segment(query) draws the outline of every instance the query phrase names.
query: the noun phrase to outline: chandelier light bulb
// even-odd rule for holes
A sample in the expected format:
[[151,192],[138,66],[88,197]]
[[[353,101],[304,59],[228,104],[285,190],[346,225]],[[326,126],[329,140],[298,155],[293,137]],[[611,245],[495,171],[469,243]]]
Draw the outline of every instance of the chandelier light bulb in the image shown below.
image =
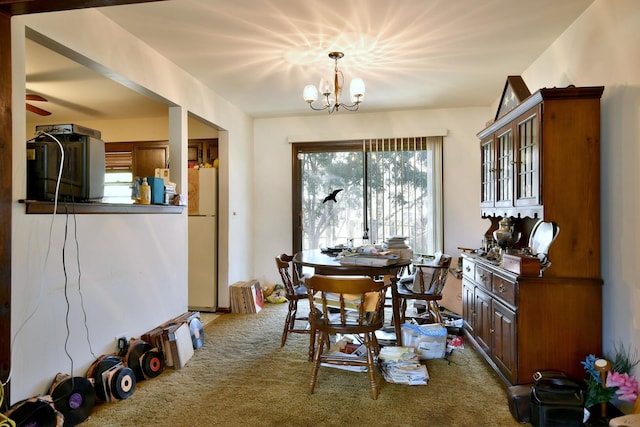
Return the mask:
[[304,87],[303,95],[304,99],[307,103],[311,104],[311,103],[316,101],[318,97],[318,92],[317,88],[313,85],[308,85]]
[[365,92],[365,86],[364,81],[360,78],[353,78],[350,84],[350,93],[352,102],[362,102]]
[[332,84],[330,80],[328,79],[321,79],[319,85],[319,91],[323,96],[327,96],[332,94],[334,93],[334,89]]

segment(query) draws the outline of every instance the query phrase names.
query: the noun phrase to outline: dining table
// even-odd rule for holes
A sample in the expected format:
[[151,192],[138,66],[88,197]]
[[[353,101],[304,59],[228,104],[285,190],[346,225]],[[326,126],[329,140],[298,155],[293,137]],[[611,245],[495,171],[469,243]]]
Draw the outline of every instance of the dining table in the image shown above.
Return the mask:
[[361,265],[342,264],[337,253],[325,252],[319,249],[311,249],[298,252],[294,254],[293,262],[296,266],[313,268],[314,274],[325,275],[353,275],[375,277],[373,278],[383,277],[388,278],[390,283],[392,302],[393,324],[395,332],[397,346],[402,346],[402,339],[400,315],[400,301],[398,297],[397,284],[400,277],[407,267],[412,264],[412,260],[400,258],[386,265],[379,266]]

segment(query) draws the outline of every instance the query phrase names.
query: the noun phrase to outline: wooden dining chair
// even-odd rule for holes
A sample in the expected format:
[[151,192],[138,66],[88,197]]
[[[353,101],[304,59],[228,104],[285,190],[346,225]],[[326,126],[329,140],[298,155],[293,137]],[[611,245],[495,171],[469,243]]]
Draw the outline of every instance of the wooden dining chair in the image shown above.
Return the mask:
[[[376,364],[379,348],[375,332],[383,327],[385,292],[388,286],[382,281],[375,280],[370,277],[358,276],[333,276],[313,275],[306,280],[311,308],[310,315],[312,329],[318,332],[318,344],[313,356],[313,363],[309,391],[311,395],[314,391],[320,364],[328,364],[365,367],[368,373],[372,398],[377,399],[379,391],[376,375]],[[330,337],[334,335],[353,335],[364,345],[364,355],[346,356],[339,352],[324,351]]]
[[442,298],[442,292],[446,283],[451,263],[451,256],[447,255],[442,255],[439,261],[434,263],[413,263],[414,275],[407,280],[399,280],[395,297],[396,297],[399,310],[401,323],[405,323],[406,318],[407,300],[420,300],[425,302],[429,321],[433,323],[443,323],[443,318],[438,303]]
[[285,254],[275,257],[277,267],[285,289],[285,296],[288,301],[288,308],[283,330],[281,337],[281,347],[285,346],[287,338],[290,333],[310,334],[309,355],[309,360],[312,360],[313,352],[315,345],[315,334],[311,333],[308,314],[298,315],[298,301],[307,299],[307,291],[303,279],[299,274],[292,262],[294,256]]

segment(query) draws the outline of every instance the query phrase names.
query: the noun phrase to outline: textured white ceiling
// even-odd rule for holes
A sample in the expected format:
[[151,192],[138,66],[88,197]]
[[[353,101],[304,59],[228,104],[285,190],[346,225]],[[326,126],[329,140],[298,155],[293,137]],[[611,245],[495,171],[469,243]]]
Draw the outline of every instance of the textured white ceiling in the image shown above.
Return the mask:
[[[346,56],[339,62],[347,82],[353,77],[362,77],[366,85],[365,101],[359,110],[365,112],[399,109],[487,106],[500,94],[507,76],[521,74],[594,0],[317,0],[172,0],[159,2],[101,8],[104,14],[249,114],[256,117],[302,114],[310,111],[301,96],[305,84],[317,84],[321,77],[330,77],[334,64],[327,56],[330,51],[342,51]],[[46,106],[53,111],[59,102],[84,109],[95,116],[107,117],[124,96],[138,95],[125,88],[108,88],[114,84],[98,75],[91,77],[95,86],[87,100],[76,93],[82,73],[94,71],[68,69],[74,63],[59,57],[62,74],[50,69],[55,62],[41,50],[38,61],[29,53],[27,92],[41,93],[51,100]],[[132,111],[147,111],[129,101]],[[29,50],[39,51],[39,46],[30,44]],[[59,120],[68,119],[60,111]]]

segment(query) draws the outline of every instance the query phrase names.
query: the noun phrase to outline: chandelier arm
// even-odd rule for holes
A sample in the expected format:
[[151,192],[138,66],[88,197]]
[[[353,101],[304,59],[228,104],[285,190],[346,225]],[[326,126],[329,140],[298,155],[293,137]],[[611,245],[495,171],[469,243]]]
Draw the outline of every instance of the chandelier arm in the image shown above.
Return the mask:
[[357,111],[359,107],[360,103],[356,103],[349,105],[341,103],[340,102],[339,106],[349,111]]
[[321,111],[325,110],[329,108],[329,106],[325,106],[321,108],[318,108],[314,107],[312,103],[309,103],[310,108],[313,110],[317,111]]

